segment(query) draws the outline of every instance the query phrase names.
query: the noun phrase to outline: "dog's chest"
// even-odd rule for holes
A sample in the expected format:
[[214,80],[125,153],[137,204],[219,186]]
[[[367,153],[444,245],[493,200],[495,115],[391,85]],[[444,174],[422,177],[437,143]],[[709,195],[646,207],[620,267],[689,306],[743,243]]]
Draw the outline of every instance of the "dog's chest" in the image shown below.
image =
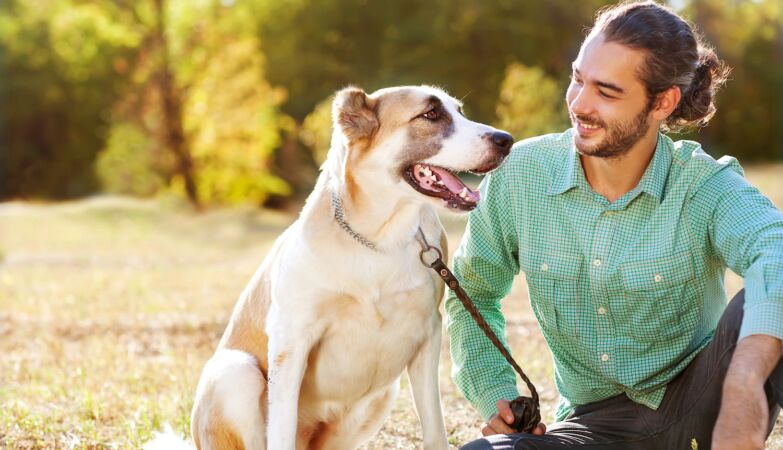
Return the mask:
[[323,306],[326,330],[318,344],[311,352],[308,363],[308,373],[305,378],[305,389],[313,390],[317,397],[326,400],[354,401],[370,392],[389,385],[398,378],[426,338],[433,333],[440,333],[435,284],[432,280],[426,280],[414,289],[407,289],[403,286],[392,284],[393,288],[382,289],[339,295],[327,300]]

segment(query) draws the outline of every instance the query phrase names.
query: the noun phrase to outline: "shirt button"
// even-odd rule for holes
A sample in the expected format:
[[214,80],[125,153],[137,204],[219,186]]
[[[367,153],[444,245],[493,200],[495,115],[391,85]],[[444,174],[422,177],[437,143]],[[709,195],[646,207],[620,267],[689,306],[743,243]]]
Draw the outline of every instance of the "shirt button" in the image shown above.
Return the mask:
[[593,264],[596,268],[597,267],[601,266],[601,262],[602,263],[600,259],[597,258],[593,260]]
[[605,307],[602,306],[598,308],[598,314],[602,315],[606,314],[607,311]]
[[540,267],[541,271],[545,271],[544,272],[548,271],[549,265],[545,263],[542,263]]
[[609,359],[609,355],[607,354],[603,354],[601,355],[601,359],[603,362],[607,362]]
[[662,280],[662,276],[660,274],[656,274],[654,277],[654,281],[657,282],[661,282]]

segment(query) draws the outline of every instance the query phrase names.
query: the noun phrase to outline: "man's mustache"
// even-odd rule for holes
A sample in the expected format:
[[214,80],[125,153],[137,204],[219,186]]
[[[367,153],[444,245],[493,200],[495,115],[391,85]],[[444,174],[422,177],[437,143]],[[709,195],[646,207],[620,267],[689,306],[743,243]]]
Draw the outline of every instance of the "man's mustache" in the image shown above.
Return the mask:
[[576,122],[577,121],[584,124],[605,127],[604,122],[597,118],[586,116],[579,115],[575,114],[570,114],[572,121]]

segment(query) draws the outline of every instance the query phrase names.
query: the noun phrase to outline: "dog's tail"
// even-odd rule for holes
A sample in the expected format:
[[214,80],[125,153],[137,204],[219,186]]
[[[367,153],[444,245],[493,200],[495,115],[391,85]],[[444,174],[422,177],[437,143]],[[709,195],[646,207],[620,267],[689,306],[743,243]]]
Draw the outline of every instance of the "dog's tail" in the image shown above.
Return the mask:
[[182,438],[174,432],[170,425],[166,424],[163,432],[155,432],[153,440],[148,442],[143,445],[143,450],[195,450],[195,446]]

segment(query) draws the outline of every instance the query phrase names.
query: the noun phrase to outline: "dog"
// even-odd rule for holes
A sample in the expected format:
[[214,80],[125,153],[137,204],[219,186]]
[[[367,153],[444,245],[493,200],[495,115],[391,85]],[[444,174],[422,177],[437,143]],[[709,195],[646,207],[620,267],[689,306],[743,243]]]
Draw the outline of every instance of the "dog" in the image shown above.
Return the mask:
[[426,450],[448,449],[439,390],[438,366],[441,343],[441,318],[439,310],[445,287],[439,276],[420,262],[419,228],[427,241],[446,255],[446,237],[435,208],[464,213],[475,208],[481,196],[464,184],[454,173],[466,171],[482,174],[495,170],[509,153],[514,138],[506,132],[466,119],[459,102],[440,89],[427,86],[384,88],[369,95],[359,88],[348,87],[336,93],[332,107],[333,133],[331,146],[313,192],[309,196],[298,219],[280,236],[240,296],[216,352],[201,373],[191,420],[192,439],[199,449],[342,450],[357,448],[378,433],[393,404],[402,372],[407,371]]

